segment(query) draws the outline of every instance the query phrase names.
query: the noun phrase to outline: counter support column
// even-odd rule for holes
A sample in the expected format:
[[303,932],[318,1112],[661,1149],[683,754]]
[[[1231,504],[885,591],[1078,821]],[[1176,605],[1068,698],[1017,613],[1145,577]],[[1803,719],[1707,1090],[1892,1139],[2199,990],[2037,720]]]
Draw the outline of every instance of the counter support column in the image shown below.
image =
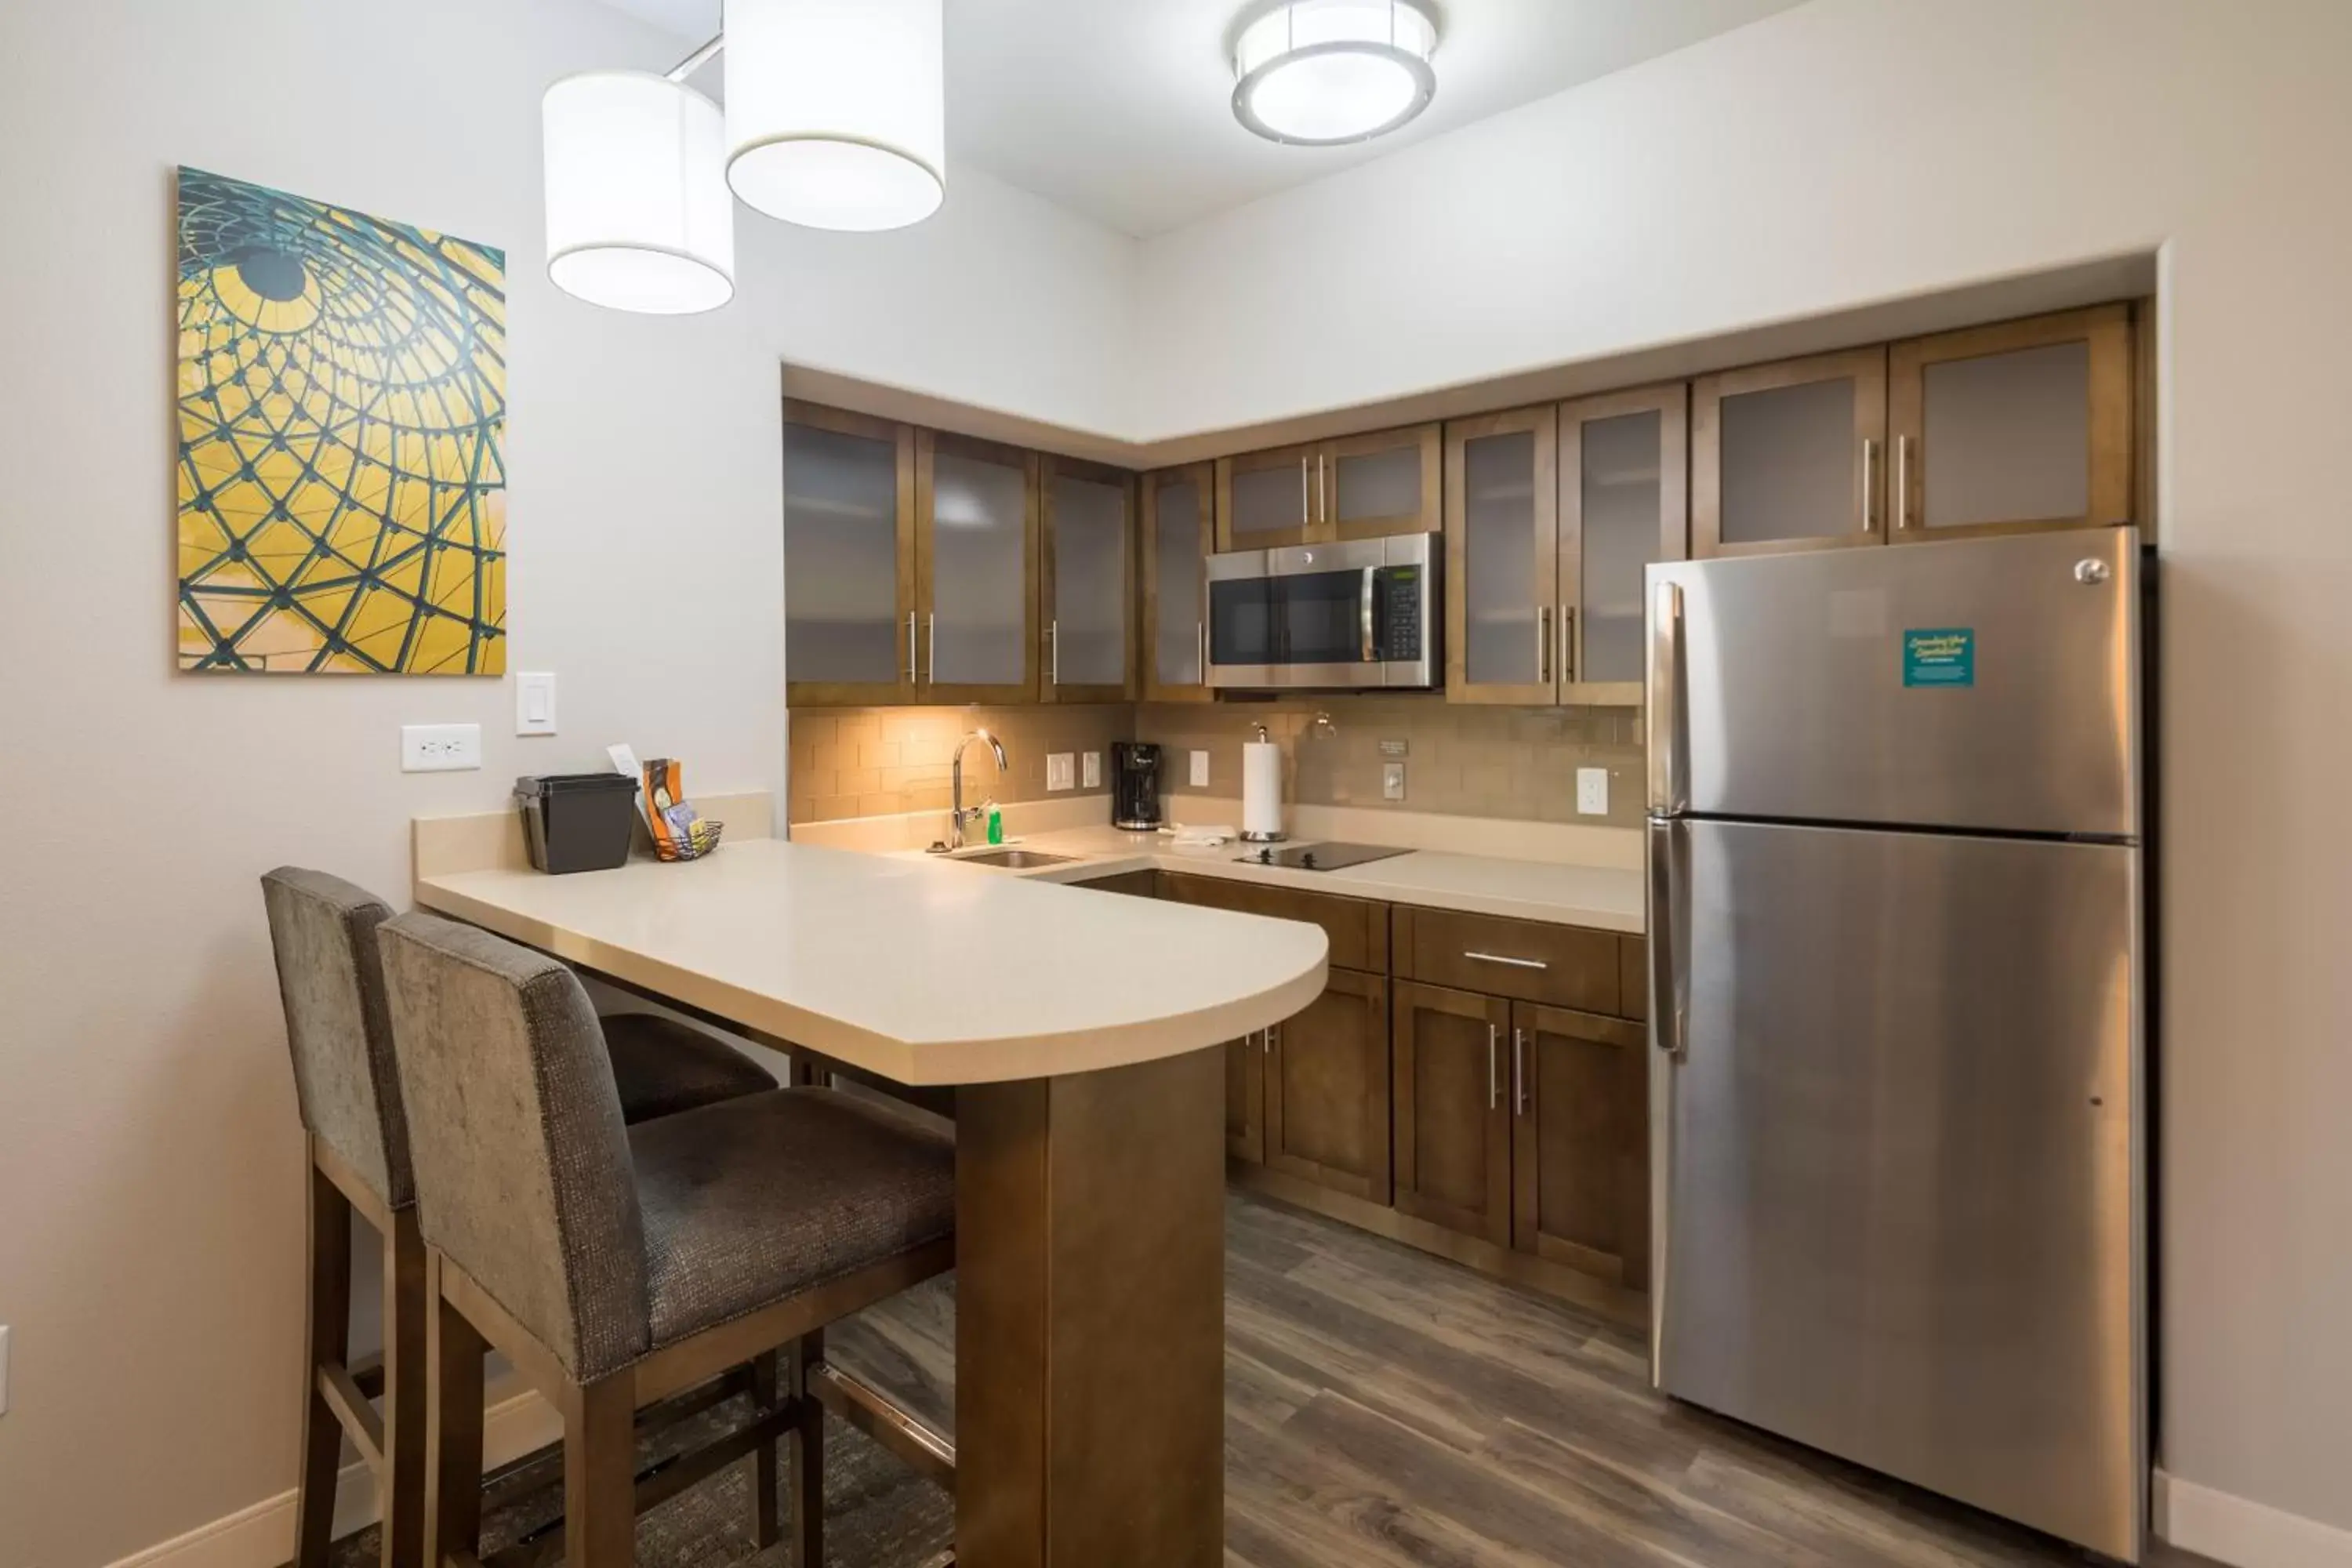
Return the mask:
[[1140,1065],[1047,1079],[958,1088],[957,1552],[959,1568],[1218,1568],[1223,1562],[1223,1048],[1217,1047]]

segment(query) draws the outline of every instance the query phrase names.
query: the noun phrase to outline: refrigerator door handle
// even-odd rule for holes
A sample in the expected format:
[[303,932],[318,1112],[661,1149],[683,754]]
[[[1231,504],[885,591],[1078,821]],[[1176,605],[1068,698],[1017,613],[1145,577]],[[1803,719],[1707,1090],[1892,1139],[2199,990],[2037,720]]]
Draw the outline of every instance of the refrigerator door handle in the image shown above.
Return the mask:
[[1685,666],[1682,587],[1677,583],[1664,582],[1656,585],[1650,632],[1651,641],[1647,698],[1648,809],[1653,816],[1674,815],[1688,808],[1683,743]]
[[1688,995],[1688,960],[1684,951],[1687,900],[1686,829],[1679,821],[1654,820],[1649,825],[1649,875],[1648,940],[1650,1005],[1654,1045],[1669,1058],[1681,1058],[1686,1048],[1685,1032]]

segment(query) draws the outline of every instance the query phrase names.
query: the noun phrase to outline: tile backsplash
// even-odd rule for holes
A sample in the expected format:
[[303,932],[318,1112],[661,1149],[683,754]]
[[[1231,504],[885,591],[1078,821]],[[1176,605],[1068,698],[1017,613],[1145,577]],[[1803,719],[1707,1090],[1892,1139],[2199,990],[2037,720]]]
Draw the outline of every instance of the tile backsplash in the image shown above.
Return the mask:
[[1102,752],[1101,784],[1094,790],[1053,791],[1052,798],[1109,794],[1109,742],[1134,737],[1135,708],[1116,704],[1097,706],[929,707],[797,710],[789,715],[788,820],[794,823],[941,809],[950,805],[950,756],[954,744],[973,728],[987,728],[1006,748],[1010,773],[1001,779],[986,747],[976,744],[965,756],[966,805],[1045,799],[1045,760],[1048,752],[1072,752],[1074,778],[1082,781],[1083,752]]

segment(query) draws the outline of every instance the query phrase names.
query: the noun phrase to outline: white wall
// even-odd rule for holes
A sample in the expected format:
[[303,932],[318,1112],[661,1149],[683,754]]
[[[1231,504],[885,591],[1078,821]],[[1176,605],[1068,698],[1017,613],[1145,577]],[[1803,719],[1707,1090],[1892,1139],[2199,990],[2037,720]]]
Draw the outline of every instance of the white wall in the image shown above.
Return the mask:
[[2343,955],[2352,923],[2352,752],[2343,718],[2352,695],[2352,514],[2339,460],[2352,420],[2352,7],[2336,0],[1815,0],[1815,4],[1146,245],[1139,291],[1138,428],[1156,438],[1373,399],[2161,245],[2167,339],[2162,442],[2166,606],[2162,1368],[2164,1461],[2175,1478],[2345,1527],[2352,1513],[2352,968]]
[[[403,898],[411,814],[495,807],[517,773],[592,763],[610,739],[683,757],[706,788],[780,786],[782,773],[778,360],[792,356],[1051,420],[1087,422],[1116,400],[1132,244],[963,169],[931,225],[855,242],[801,236],[746,214],[740,300],[709,319],[653,321],[592,310],[554,293],[542,278],[537,100],[548,79],[592,65],[667,66],[677,47],[597,6],[550,0],[97,0],[11,4],[0,8],[0,762],[10,826],[0,853],[0,1321],[12,1325],[11,1409],[0,1421],[0,1568],[77,1568],[108,1562],[279,1493],[293,1480],[299,1347],[300,1146],[255,877],[280,860],[320,866]],[[504,246],[510,268],[511,668],[560,673],[562,735],[514,740],[510,682],[465,679],[184,678],[173,673],[172,167],[184,163]],[[488,763],[479,774],[397,774],[400,722],[482,722]]]

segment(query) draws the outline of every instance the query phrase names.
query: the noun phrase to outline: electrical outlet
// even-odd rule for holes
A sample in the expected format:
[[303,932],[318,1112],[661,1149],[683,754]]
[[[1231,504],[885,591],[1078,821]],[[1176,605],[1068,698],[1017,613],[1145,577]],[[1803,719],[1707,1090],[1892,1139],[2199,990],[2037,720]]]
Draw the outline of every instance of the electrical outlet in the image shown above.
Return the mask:
[[402,728],[402,771],[410,772],[478,770],[482,764],[480,725],[472,723],[433,725],[408,725]]
[[1048,753],[1045,770],[1046,787],[1049,792],[1066,791],[1073,787],[1074,758],[1072,752]]
[[1203,750],[1192,750],[1189,754],[1189,783],[1192,787],[1203,788],[1208,786],[1210,780],[1210,753]]
[[1406,798],[1406,780],[1405,764],[1400,761],[1382,763],[1381,773],[1381,791],[1383,800],[1394,802],[1402,801]]
[[555,677],[552,672],[519,672],[516,677],[516,718],[515,733],[520,736],[551,735],[556,734]]
[[1082,787],[1090,790],[1099,788],[1101,781],[1101,755],[1099,752],[1089,751],[1082,753],[1081,763],[1082,773]]
[[1580,767],[1577,771],[1577,809],[1580,815],[1607,815],[1609,773],[1604,767]]

